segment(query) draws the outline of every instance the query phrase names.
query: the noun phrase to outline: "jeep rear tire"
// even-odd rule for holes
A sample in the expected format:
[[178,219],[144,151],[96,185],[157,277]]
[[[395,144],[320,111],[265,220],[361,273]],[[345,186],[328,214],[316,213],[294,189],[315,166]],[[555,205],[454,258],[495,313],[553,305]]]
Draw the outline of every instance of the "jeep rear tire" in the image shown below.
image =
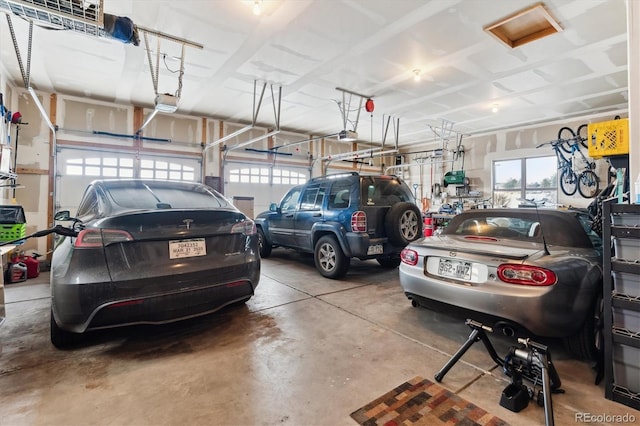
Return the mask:
[[272,246],[267,242],[263,229],[259,227],[258,226],[257,231],[259,247],[259,253],[261,258],[266,258],[270,256],[272,250]]
[[350,264],[350,260],[344,253],[339,243],[335,237],[331,235],[323,235],[317,242],[314,249],[314,257],[315,265],[320,274],[327,278],[334,279],[338,279],[346,275]]
[[409,243],[421,237],[422,237],[422,223],[420,210],[415,204],[407,202],[401,202],[393,205],[387,213],[385,220],[385,229],[390,242],[395,245],[404,247]]

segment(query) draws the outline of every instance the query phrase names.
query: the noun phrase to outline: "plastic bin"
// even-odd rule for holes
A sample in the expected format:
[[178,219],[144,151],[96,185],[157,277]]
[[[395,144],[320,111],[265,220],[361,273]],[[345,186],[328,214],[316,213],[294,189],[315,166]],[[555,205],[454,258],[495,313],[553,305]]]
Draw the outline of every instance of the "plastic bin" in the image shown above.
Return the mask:
[[23,224],[5,225],[0,224],[0,241],[11,241],[21,239],[26,236],[26,224],[22,223]]
[[457,171],[453,171],[447,172],[444,176],[444,185],[445,187],[449,185],[450,184],[463,184],[464,182],[465,174],[464,170],[461,170]]
[[640,333],[640,312],[628,309],[617,307],[612,307],[613,317],[613,327],[626,330],[631,333]]
[[631,214],[611,214],[611,221],[613,225],[620,226],[636,227],[640,227],[640,214],[635,214],[629,213]]
[[613,375],[615,384],[626,388],[634,393],[640,393],[640,348],[617,343],[613,343]]
[[588,124],[588,132],[587,139],[589,156],[593,158],[601,158],[607,156],[623,155],[629,153],[629,130],[628,118],[608,121],[590,124]]
[[612,271],[612,275],[614,284],[615,293],[631,297],[640,298],[640,275],[626,272]]
[[22,206],[18,205],[0,205],[0,224],[22,224],[26,223],[26,219],[24,211]]
[[615,258],[634,262],[640,259],[640,240],[631,238],[617,238],[616,236],[614,243],[615,253]]

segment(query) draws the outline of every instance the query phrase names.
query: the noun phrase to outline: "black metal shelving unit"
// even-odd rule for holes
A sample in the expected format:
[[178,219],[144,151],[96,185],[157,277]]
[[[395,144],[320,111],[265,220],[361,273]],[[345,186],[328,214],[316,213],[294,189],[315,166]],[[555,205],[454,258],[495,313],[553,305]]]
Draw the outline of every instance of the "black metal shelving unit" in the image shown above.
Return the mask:
[[603,257],[604,291],[603,295],[604,307],[604,337],[605,397],[640,411],[640,204],[616,204],[614,200],[607,200],[603,206]]

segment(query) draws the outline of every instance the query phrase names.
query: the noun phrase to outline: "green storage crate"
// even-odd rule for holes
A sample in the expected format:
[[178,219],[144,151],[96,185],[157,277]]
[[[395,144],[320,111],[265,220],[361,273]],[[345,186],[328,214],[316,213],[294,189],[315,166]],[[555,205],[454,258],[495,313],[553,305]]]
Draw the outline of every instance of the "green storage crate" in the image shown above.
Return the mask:
[[26,223],[22,223],[20,224],[0,224],[0,241],[11,241],[23,238],[26,236]]
[[448,172],[444,175],[444,185],[445,187],[449,185],[450,184],[463,184],[464,182],[465,174],[464,170],[460,170],[456,171],[452,171]]

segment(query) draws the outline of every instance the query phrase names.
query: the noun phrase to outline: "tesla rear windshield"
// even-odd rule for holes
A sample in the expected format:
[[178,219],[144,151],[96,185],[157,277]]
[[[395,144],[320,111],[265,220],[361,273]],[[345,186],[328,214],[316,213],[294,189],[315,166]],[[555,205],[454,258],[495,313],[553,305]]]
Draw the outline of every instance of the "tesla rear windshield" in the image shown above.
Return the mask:
[[128,209],[140,209],[144,210],[151,209],[203,209],[231,207],[225,198],[204,186],[198,185],[175,186],[163,185],[155,185],[148,183],[131,186],[112,186],[108,189],[110,197],[114,203],[120,207]]

